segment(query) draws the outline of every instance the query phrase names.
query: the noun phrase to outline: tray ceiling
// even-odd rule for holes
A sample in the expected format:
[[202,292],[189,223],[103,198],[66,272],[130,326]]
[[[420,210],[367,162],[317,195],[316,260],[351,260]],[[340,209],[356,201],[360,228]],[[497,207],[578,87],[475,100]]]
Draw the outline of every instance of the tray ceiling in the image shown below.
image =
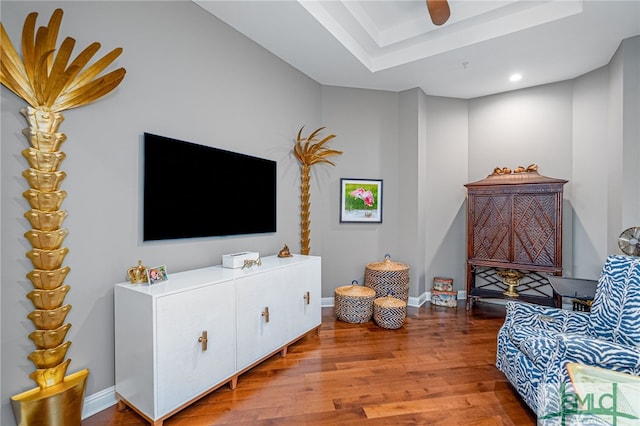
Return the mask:
[[[299,70],[322,84],[329,85],[397,91],[420,87],[426,94],[466,99],[574,78],[608,63],[623,39],[640,34],[640,0],[555,0],[541,1],[519,0],[449,0],[452,16],[443,26],[436,26],[431,23],[424,0],[334,0],[324,1],[268,0],[246,1],[193,0],[200,6]],[[509,75],[519,72],[524,77],[517,83],[509,82]]]

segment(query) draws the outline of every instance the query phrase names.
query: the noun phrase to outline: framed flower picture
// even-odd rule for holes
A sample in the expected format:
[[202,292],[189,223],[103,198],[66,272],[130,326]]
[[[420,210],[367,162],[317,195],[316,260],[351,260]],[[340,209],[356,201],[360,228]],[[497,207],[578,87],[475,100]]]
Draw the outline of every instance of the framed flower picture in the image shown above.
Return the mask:
[[168,280],[168,277],[165,265],[155,267],[147,269],[147,281],[149,285],[156,284]]
[[340,194],[341,199],[340,204],[340,223],[346,223],[354,222],[357,223],[382,223],[382,180],[368,179],[352,179],[340,178],[341,189]]

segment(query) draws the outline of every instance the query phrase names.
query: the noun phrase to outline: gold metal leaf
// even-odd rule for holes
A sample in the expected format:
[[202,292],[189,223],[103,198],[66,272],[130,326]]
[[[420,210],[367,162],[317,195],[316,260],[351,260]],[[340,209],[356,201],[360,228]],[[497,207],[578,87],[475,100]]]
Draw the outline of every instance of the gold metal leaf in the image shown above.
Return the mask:
[[60,345],[64,340],[68,331],[71,327],[71,324],[67,323],[56,329],[52,330],[36,330],[29,334],[29,337],[33,342],[38,349],[49,349],[54,348]]
[[27,17],[23,26],[22,41],[22,46],[24,65],[29,81],[34,83],[35,79],[35,65],[36,61],[35,56],[35,47],[33,43],[35,31],[35,26],[38,14],[32,11]]
[[43,330],[50,330],[59,328],[62,324],[71,308],[71,305],[65,305],[59,308],[51,310],[34,310],[27,316],[33,323],[36,329]]
[[35,308],[38,309],[50,310],[55,309],[61,306],[67,293],[71,290],[69,285],[65,285],[55,289],[49,290],[45,290],[35,289],[27,294],[27,298],[31,300]]
[[38,369],[31,373],[29,377],[35,381],[38,385],[40,389],[46,389],[54,386],[63,382],[67,369],[71,359],[67,359],[62,363],[52,368]]
[[62,268],[53,270],[47,270],[35,269],[29,272],[26,276],[32,283],[35,289],[50,290],[60,287],[69,272],[70,272],[70,267],[66,266]]
[[72,342],[68,341],[54,348],[37,350],[30,353],[28,357],[35,365],[37,369],[51,368],[55,367],[61,363],[64,359],[67,351]]
[[126,72],[123,67],[101,77],[99,76],[122,52],[121,48],[114,49],[82,72],[82,68],[86,65],[100,47],[99,43],[93,43],[81,52],[79,56],[67,67],[76,40],[66,37],[56,52],[56,42],[63,14],[62,9],[55,9],[47,26],[35,29],[37,13],[30,13],[25,20],[22,35],[22,61],[2,25],[0,82],[35,108],[44,107],[56,112],[81,106],[92,102],[107,94],[120,84]]

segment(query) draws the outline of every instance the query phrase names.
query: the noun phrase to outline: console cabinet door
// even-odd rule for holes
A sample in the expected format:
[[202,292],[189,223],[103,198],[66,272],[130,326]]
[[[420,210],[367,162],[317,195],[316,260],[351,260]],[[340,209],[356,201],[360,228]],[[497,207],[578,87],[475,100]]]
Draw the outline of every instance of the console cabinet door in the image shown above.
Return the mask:
[[287,319],[287,342],[295,339],[321,324],[321,262],[319,258],[301,264],[295,265],[288,269],[287,273],[288,275],[285,284],[286,289]]
[[267,273],[257,273],[237,279],[236,284],[236,315],[237,337],[237,369],[242,370],[262,358],[267,354],[276,350],[286,343],[286,305],[283,298],[284,288],[283,284],[284,274],[283,270],[274,270]]
[[[162,416],[189,401],[213,386],[231,377],[235,371],[235,328],[234,281],[228,281],[157,298],[156,306],[157,312],[157,344],[156,348],[157,364],[156,374],[157,418]],[[207,339],[206,350],[200,340],[205,330]]]

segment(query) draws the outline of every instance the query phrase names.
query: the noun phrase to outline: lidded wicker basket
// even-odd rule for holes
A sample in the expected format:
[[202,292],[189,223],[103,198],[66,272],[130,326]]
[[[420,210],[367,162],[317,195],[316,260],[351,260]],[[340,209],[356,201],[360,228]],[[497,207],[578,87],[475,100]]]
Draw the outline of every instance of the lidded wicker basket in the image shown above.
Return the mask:
[[408,265],[391,261],[390,255],[386,253],[384,261],[371,263],[366,266],[365,271],[365,280],[364,285],[375,290],[377,297],[384,297],[390,294],[406,303],[408,302],[409,285],[410,283],[409,276],[410,268]]
[[357,281],[353,280],[352,285],[342,286],[335,289],[335,303],[334,307],[337,318],[342,321],[350,323],[363,323],[369,321],[373,314],[373,303],[375,296],[375,291],[367,287],[357,285]]
[[374,320],[377,325],[383,328],[390,329],[397,329],[403,326],[406,317],[407,303],[397,298],[390,296],[374,299],[373,316]]

